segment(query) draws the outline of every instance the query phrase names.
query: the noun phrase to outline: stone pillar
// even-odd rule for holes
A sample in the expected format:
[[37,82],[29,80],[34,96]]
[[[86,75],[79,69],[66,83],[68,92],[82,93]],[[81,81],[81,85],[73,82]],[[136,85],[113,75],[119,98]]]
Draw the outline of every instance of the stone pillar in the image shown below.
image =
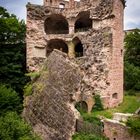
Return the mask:
[[75,28],[75,20],[73,19],[68,19],[69,27],[69,34],[74,34],[75,30],[74,32]]
[[68,55],[70,58],[74,58],[75,56],[75,46],[73,42],[71,41],[67,43],[68,47]]
[[74,34],[74,25],[69,25],[69,34]]

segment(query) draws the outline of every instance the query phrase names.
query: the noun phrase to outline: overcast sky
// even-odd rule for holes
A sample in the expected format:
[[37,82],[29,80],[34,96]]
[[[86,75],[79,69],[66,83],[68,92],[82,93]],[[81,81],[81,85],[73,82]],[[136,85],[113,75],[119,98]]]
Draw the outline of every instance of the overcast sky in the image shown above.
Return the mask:
[[[124,17],[124,29],[127,29],[140,28],[140,0],[127,0],[126,5],[128,6],[125,8]],[[26,19],[26,7],[25,7],[28,1],[29,2],[30,2],[34,4],[43,4],[43,0],[0,0],[0,6],[2,6],[6,8],[10,13],[14,13],[18,17],[21,19]]]

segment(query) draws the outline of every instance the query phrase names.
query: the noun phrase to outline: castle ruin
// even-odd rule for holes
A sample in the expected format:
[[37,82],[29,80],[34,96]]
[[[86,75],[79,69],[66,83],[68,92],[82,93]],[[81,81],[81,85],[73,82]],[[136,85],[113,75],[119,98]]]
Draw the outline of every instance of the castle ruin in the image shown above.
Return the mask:
[[[44,88],[39,96],[40,96],[28,103],[25,109],[26,114],[26,118],[33,126],[36,119],[40,117],[42,118],[38,126],[44,124],[41,127],[44,135],[48,134],[47,139],[54,140],[57,134],[57,140],[60,135],[60,140],[68,140],[74,131],[76,118],[74,114],[74,105],[78,102],[82,102],[86,104],[87,108],[87,113],[91,111],[94,104],[93,96],[97,94],[101,96],[102,101],[105,108],[111,108],[120,104],[123,99],[123,41],[124,37],[123,28],[123,15],[125,4],[125,0],[85,0],[77,1],[71,0],[67,1],[63,0],[44,0],[43,6],[27,3],[27,35],[26,39],[27,47],[27,66],[29,71],[39,71],[46,60],[47,60],[47,68],[49,73],[46,79],[48,79]],[[48,121],[47,123],[47,116],[41,117],[34,109],[41,113],[46,110],[49,112],[49,115],[53,114],[54,120],[51,122],[59,120],[59,122],[55,122],[55,124],[52,124]],[[57,130],[57,126],[62,123],[66,126],[65,130]],[[54,108],[60,113],[53,112]],[[28,115],[31,110],[33,116]],[[37,106],[37,100],[41,102]],[[71,121],[67,124],[63,121]],[[47,104],[50,106],[50,113]],[[30,119],[34,117],[34,122]],[[57,106],[53,104],[57,102]],[[46,129],[46,125],[50,129]],[[63,132],[67,130],[67,134]]]

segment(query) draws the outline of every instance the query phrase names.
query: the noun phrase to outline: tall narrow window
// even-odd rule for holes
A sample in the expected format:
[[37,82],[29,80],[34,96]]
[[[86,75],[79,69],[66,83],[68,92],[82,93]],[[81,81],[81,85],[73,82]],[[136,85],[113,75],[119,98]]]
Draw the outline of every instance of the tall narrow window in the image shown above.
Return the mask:
[[75,46],[75,57],[82,57],[83,55],[83,46],[81,42],[78,37],[75,37],[73,40],[73,42]]

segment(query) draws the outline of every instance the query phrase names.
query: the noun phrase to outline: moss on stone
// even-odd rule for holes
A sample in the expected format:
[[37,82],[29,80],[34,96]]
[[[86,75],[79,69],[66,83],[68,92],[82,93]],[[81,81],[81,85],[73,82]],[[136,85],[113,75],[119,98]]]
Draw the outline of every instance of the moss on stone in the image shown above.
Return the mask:
[[33,89],[32,82],[31,84],[30,82],[26,84],[24,88],[24,95],[27,96],[32,95],[33,91]]

